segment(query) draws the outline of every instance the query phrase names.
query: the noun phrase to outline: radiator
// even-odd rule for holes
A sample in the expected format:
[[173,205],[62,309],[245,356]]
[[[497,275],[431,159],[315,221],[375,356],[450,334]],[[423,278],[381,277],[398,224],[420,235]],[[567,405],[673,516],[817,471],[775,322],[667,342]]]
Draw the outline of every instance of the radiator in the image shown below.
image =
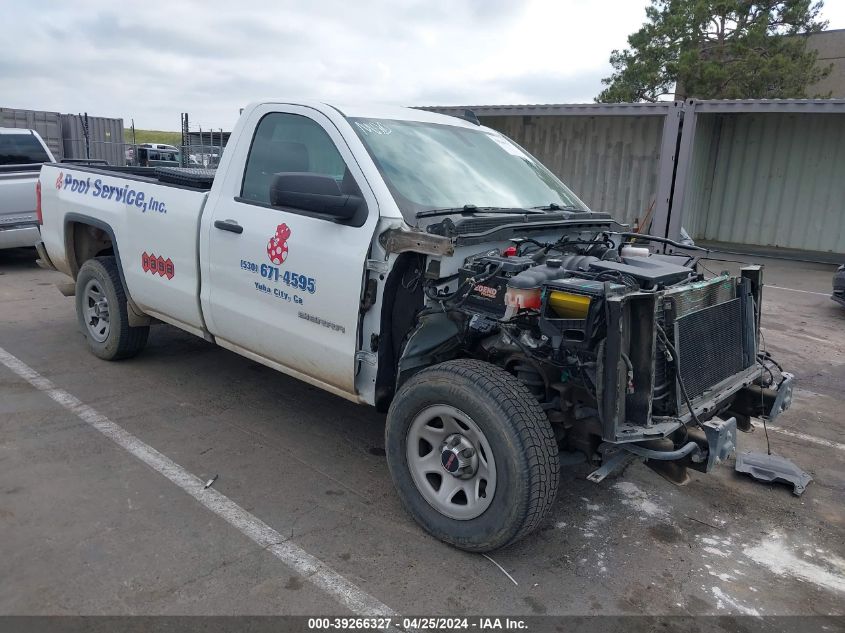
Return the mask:
[[[691,400],[695,400],[710,388],[753,365],[756,353],[751,296],[737,280],[725,276],[667,291],[656,318],[678,352],[679,375]],[[655,359],[655,387],[653,395],[654,414],[674,416],[686,411],[687,406],[676,386],[674,361],[668,361],[659,345]]]
[[702,394],[709,388],[746,369],[743,331],[745,326],[744,322],[742,300],[737,298],[688,313],[675,319],[675,346],[679,356],[678,360],[680,379],[683,383],[690,399],[694,399]]

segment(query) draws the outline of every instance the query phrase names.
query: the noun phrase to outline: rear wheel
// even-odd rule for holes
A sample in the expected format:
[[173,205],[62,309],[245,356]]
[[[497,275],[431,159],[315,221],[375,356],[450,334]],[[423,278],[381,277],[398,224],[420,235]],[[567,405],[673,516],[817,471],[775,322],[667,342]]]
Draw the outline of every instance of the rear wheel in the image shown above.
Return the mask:
[[538,526],[551,508],[556,495],[559,473],[558,449],[548,420],[537,401],[518,379],[498,367],[480,361],[461,359],[440,364],[419,372],[402,386],[391,404],[386,427],[386,447],[389,468],[401,500],[416,521],[435,537],[460,548],[472,551],[489,551],[511,543],[525,536]]
[[106,360],[117,360],[134,356],[145,347],[150,327],[130,327],[128,323],[126,294],[120,279],[118,266],[114,257],[98,257],[86,261],[79,270],[76,283],[76,305],[79,324],[87,340],[90,349],[97,356]]

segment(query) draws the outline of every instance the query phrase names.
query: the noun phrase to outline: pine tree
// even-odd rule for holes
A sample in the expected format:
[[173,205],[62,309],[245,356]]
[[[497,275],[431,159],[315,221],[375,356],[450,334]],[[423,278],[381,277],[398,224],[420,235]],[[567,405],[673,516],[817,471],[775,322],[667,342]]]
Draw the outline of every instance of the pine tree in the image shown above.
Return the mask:
[[754,2],[746,0],[651,0],[645,24],[628,38],[629,49],[614,50],[609,58],[615,73],[601,81],[607,86],[596,98],[596,102],[616,102],[657,101],[661,96],[674,94],[702,99],[777,98],[807,98],[807,88],[829,74],[832,66],[821,67],[817,63],[817,52],[807,48],[806,34],[823,30],[828,24],[818,20],[823,1],[794,0]]

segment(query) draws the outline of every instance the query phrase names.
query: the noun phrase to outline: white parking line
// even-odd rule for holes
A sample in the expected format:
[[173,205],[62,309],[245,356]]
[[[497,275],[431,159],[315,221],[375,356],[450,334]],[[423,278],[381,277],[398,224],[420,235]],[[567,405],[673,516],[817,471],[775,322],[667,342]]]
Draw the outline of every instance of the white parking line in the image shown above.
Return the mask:
[[[786,429],[777,426],[767,425],[769,431],[820,445],[845,451],[845,444],[807,434]],[[757,428],[763,428],[763,423],[753,422],[753,426]]]
[[181,488],[204,506],[236,528],[262,548],[266,549],[283,562],[357,615],[392,617],[397,615],[393,610],[363,590],[228,498],[212,488],[204,489],[204,482],[165,456],[69,393],[61,389],[0,346],[0,362],[12,371],[121,447]]
[[813,291],[809,291],[778,286],[769,284],[765,284],[763,288],[770,288],[780,290],[821,296],[828,297],[832,294]]

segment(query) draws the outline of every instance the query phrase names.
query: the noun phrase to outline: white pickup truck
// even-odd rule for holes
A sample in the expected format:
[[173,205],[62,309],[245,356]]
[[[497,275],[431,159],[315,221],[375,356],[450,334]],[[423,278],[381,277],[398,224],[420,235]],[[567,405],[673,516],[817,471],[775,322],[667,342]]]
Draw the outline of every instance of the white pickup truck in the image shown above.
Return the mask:
[[34,246],[39,237],[36,210],[36,184],[42,164],[56,160],[38,133],[34,130],[13,128],[0,128],[0,249]]
[[511,543],[538,527],[555,500],[561,456],[593,466],[590,479],[598,481],[625,462],[639,457],[676,482],[686,480],[688,467],[707,472],[734,451],[737,425],[748,426],[750,416],[775,416],[789,404],[792,379],[758,349],[761,270],[750,266],[738,277],[703,278],[694,257],[651,253],[643,244],[661,245],[666,238],[637,235],[639,246],[608,214],[590,211],[565,185],[515,143],[477,122],[413,109],[345,106],[279,101],[252,104],[242,112],[215,176],[202,170],[105,168],[47,165],[41,171],[41,261],[73,277],[79,324],[91,350],[106,361],[130,357],[143,349],[151,322],[164,322],[347,399],[387,410],[386,451],[389,470],[405,507],[428,532],[460,548],[483,552]]

